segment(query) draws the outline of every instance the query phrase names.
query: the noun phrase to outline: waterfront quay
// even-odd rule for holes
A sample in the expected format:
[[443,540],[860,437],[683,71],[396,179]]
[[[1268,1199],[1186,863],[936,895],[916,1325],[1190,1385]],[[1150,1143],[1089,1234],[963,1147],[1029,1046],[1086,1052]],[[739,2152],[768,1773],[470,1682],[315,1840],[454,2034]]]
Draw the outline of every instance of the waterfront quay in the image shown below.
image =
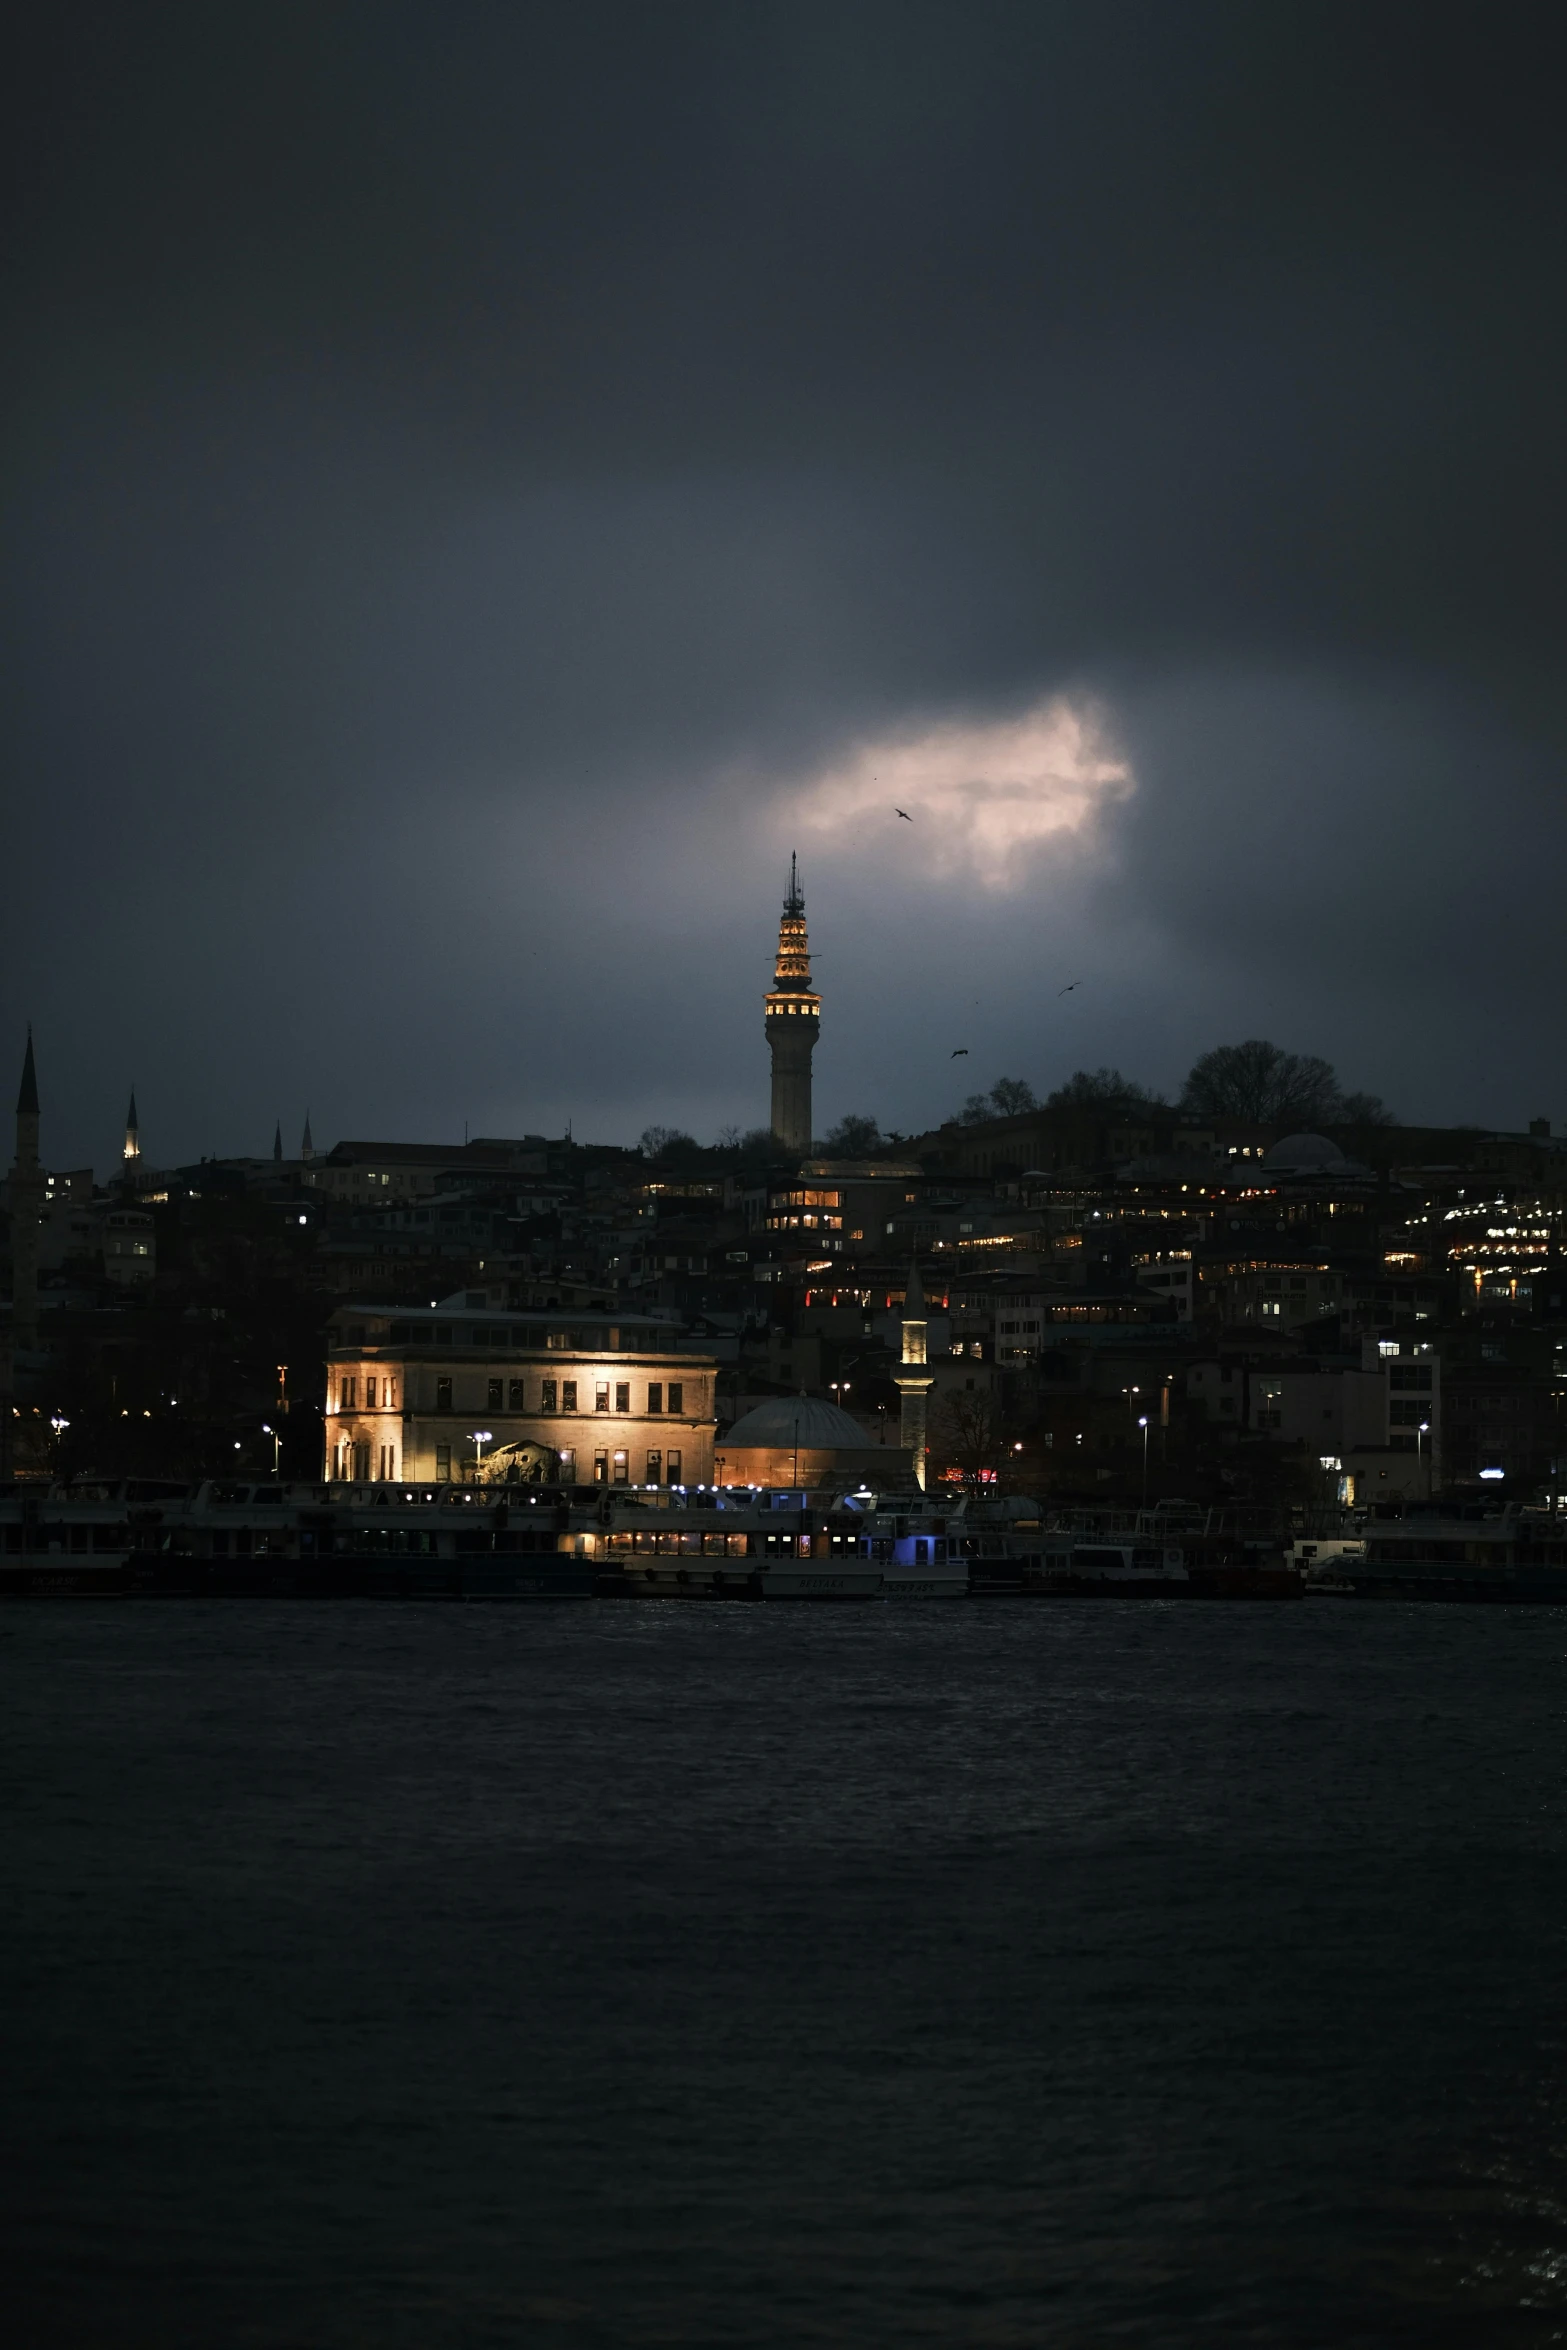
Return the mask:
[[620,1489],[478,1485],[368,1486],[324,1482],[124,1480],[0,1488],[0,1598],[33,1599],[743,1600],[1044,1599],[1283,1601],[1333,1599],[1567,1602],[1567,1538],[1550,1512],[1430,1510],[1332,1539],[1302,1540],[1257,1512],[1080,1510],[1053,1514],[1025,1498],[946,1504],[924,1494],[801,1488]]

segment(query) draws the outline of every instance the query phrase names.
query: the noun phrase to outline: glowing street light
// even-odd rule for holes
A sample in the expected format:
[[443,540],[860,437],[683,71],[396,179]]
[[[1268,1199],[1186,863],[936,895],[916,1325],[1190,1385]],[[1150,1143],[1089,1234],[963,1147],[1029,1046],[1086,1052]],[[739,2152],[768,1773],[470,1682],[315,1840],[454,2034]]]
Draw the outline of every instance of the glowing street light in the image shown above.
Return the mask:
[[1142,1431],[1143,1443],[1142,1504],[1145,1511],[1147,1506],[1149,1454],[1150,1415],[1139,1416],[1138,1425]]

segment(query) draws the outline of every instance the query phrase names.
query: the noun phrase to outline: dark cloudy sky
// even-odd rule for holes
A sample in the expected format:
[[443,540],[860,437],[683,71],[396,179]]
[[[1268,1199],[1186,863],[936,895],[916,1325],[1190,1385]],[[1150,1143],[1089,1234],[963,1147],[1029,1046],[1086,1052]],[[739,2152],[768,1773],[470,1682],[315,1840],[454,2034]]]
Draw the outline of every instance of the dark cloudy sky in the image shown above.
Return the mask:
[[788,851],[800,847],[824,1004],[817,1124],[853,1108],[924,1125],[1003,1071],[1041,1086],[1103,1060],[1168,1089],[1209,1044],[1260,1033],[1320,1053],[1410,1117],[1567,1121],[1563,956],[1564,86],[1556,9],[1308,4],[637,6],[54,5],[13,16],[6,76],[5,764],[9,884],[0,943],[0,1050],[36,1023],[51,1162],[108,1161],[132,1078],[155,1159],[264,1147],[311,1108],[316,1138],[542,1130],[629,1141],[653,1118],[712,1133],[766,1118],[761,1005]]

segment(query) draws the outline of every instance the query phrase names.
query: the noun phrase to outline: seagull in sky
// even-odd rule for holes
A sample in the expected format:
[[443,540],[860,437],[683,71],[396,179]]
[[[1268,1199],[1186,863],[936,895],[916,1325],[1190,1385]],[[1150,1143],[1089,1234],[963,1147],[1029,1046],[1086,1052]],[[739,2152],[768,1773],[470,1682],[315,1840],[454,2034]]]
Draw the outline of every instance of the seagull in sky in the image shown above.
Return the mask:
[[1079,981],[1074,981],[1058,992],[1058,995],[1063,995],[1076,989],[1082,983]]
[[969,1052],[969,1048],[955,1048],[949,1057],[967,1057]]
[[905,811],[900,808],[895,808],[895,814],[903,820],[912,822],[912,817]]

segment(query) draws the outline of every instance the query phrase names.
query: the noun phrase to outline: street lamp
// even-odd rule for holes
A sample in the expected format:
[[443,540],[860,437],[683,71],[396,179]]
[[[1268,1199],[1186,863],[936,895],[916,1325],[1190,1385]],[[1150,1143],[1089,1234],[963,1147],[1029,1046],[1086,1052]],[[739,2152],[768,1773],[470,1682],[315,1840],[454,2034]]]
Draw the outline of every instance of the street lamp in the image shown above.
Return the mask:
[[280,1437],[278,1432],[269,1424],[262,1423],[261,1432],[270,1436],[272,1440],[274,1449],[274,1477],[280,1473]]
[[1143,1447],[1142,1482],[1142,1508],[1146,1512],[1148,1492],[1149,1440],[1150,1418],[1147,1414],[1139,1417],[1138,1424],[1142,1431]]
[[1419,1425],[1417,1433],[1417,1466],[1421,1454],[1424,1454],[1425,1468],[1426,1498],[1430,1501],[1432,1489],[1432,1462],[1430,1449],[1425,1441],[1430,1435],[1431,1427],[1429,1422],[1424,1422]]
[[483,1451],[483,1445],[491,1440],[492,1432],[486,1430],[469,1432],[470,1438],[478,1448],[476,1457],[478,1464],[482,1467]]

